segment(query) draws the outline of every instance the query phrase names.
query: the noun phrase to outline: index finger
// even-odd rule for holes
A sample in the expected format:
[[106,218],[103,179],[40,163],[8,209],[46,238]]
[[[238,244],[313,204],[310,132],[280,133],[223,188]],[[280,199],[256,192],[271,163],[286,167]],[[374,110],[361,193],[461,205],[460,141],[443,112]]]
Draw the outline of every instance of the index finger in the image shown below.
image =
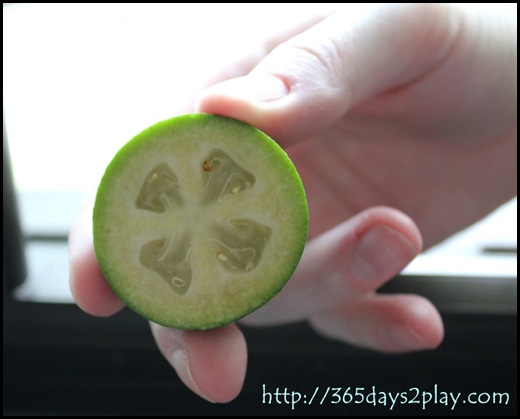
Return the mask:
[[93,196],[86,199],[80,212],[70,232],[69,240],[70,287],[77,305],[84,311],[92,315],[103,317],[113,315],[124,307],[124,305],[115,294],[106,281],[99,267],[94,251],[93,242],[92,222]]

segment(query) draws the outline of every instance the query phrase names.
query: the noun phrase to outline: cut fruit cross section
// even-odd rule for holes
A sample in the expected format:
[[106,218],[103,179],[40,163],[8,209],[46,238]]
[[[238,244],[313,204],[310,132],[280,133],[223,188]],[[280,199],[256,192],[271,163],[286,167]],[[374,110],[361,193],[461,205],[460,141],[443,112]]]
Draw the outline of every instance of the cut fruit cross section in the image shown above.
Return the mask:
[[116,155],[107,168],[98,189],[94,211],[94,247],[102,271],[112,288],[127,305],[142,316],[159,324],[180,329],[202,330],[217,327],[241,318],[264,304],[281,290],[294,271],[304,249],[308,227],[308,208],[302,183],[294,166],[284,151],[269,137],[247,124],[227,118],[202,113],[178,117],[156,124],[129,141]]

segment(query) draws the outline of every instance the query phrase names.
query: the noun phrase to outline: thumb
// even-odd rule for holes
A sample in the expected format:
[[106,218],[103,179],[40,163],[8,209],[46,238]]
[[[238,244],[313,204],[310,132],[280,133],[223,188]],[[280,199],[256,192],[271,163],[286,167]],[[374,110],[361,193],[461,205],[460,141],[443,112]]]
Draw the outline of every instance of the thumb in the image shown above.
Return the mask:
[[387,4],[378,6],[368,5],[346,6],[309,29],[281,43],[262,59],[248,75],[225,81],[207,89],[199,96],[198,111],[222,115],[245,121],[271,135],[284,146],[289,146],[323,130],[335,122],[356,104],[377,94],[402,85],[417,78],[441,60],[449,49],[450,39],[453,35],[453,19],[448,19],[446,15],[449,11],[445,6],[432,4],[402,5]]

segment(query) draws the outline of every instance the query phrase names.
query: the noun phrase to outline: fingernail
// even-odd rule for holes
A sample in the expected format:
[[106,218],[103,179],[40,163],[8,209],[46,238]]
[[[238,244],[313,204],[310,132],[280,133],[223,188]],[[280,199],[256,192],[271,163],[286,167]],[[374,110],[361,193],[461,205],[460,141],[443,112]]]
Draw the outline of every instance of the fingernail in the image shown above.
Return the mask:
[[280,79],[272,75],[266,74],[254,74],[222,82],[218,88],[224,90],[228,96],[229,95],[248,100],[266,102],[275,101],[281,99],[289,94],[289,90],[285,83]]
[[362,236],[351,253],[350,260],[350,267],[351,271],[358,279],[370,282],[380,282],[388,279],[400,272],[413,258],[418,253],[415,245],[401,233],[386,225],[382,224],[376,224],[366,232]]
[[195,381],[192,374],[190,366],[189,359],[187,352],[183,349],[174,349],[171,354],[171,362],[175,370],[180,378],[184,383],[188,387],[194,392],[203,398],[213,403],[217,403],[203,393]]

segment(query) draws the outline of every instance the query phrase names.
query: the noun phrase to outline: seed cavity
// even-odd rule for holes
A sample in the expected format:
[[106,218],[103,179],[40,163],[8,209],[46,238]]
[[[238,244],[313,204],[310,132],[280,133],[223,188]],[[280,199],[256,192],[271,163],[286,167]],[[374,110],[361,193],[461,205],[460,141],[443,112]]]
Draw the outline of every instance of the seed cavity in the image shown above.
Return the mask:
[[272,233],[272,229],[250,219],[236,219],[230,221],[228,225],[222,224],[218,224],[214,225],[215,235],[216,258],[224,268],[233,271],[248,272],[255,268],[259,263],[261,259],[263,251]]
[[254,184],[256,179],[254,175],[240,166],[226,153],[219,149],[213,149],[202,163],[204,186],[202,193],[202,203],[206,205],[216,201],[233,197],[239,193],[251,188]]
[[184,295],[190,287],[192,276],[190,261],[191,248],[187,234],[174,234],[170,239],[164,238],[153,240],[143,245],[140,252],[140,262],[147,268],[157,273],[173,290],[179,294]]
[[147,210],[157,213],[165,213],[167,209],[176,206],[181,206],[184,202],[177,177],[166,163],[161,163],[153,169],[146,178],[135,202],[135,208]]

